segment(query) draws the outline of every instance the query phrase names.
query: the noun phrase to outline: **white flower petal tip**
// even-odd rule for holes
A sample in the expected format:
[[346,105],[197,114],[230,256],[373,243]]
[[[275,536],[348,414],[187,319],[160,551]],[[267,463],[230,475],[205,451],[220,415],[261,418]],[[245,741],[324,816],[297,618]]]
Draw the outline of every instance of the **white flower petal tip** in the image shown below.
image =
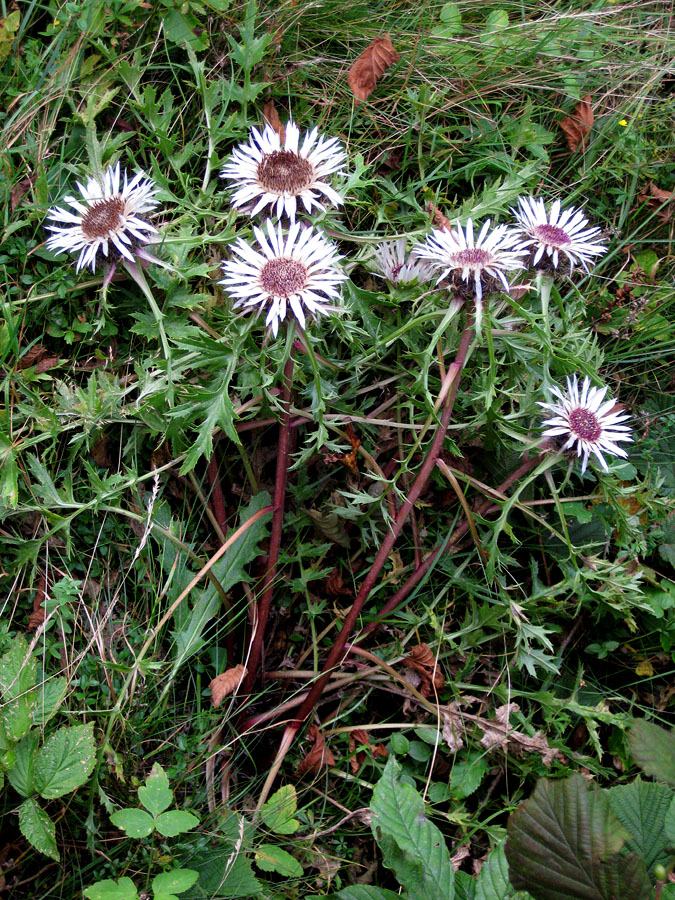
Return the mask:
[[287,124],[283,146],[281,136],[268,124],[261,132],[253,127],[249,141],[236,147],[220,174],[222,178],[231,181],[234,192],[231,202],[233,207],[249,209],[252,217],[269,205],[268,214],[279,218],[284,214],[294,223],[299,200],[310,215],[313,210],[325,211],[327,205],[340,206],[344,198],[328,183],[331,176],[343,173],[346,162],[346,154],[337,138],[320,136],[316,128],[306,134],[303,140],[296,125],[290,120]]
[[561,210],[561,201],[556,201],[547,209],[542,198],[522,197],[518,199],[518,209],[511,209],[521,229],[521,236],[529,246],[532,256],[532,267],[547,271],[556,270],[564,261],[568,264],[570,274],[578,263],[587,273],[594,258],[603,255],[607,249],[598,239],[602,233],[600,227],[591,227],[582,210],[574,207]]
[[608,388],[591,388],[589,377],[585,377],[580,390],[577,375],[567,378],[567,392],[557,387],[551,388],[551,393],[557,398],[556,402],[549,403],[538,401],[539,405],[552,413],[552,417],[543,421],[544,429],[542,436],[554,438],[563,450],[575,449],[577,457],[582,457],[582,475],[592,454],[604,471],[608,471],[605,454],[627,458],[627,452],[617,444],[621,442],[632,442],[631,428],[624,424],[630,417],[616,409],[616,403],[604,400]]
[[339,309],[339,286],[348,278],[339,266],[339,257],[334,246],[315,229],[294,224],[284,233],[280,223],[274,224],[269,218],[262,228],[253,228],[257,244],[251,245],[239,237],[230,247],[234,258],[221,264],[226,277],[220,282],[236,301],[233,308],[243,308],[265,314],[265,323],[276,337],[281,323],[290,315],[305,329],[307,317],[315,317]]
[[397,238],[399,239],[382,242],[373,249],[373,257],[369,262],[372,267],[372,274],[383,277],[393,285],[417,283],[421,284],[429,282],[437,276],[437,269],[432,265],[417,259],[414,253],[407,254],[407,243],[406,238]]
[[116,262],[120,257],[133,262],[136,247],[149,242],[157,232],[156,228],[140,216],[154,212],[158,202],[155,197],[158,187],[142,171],[130,179],[119,163],[114,167],[108,168],[100,178],[90,177],[84,185],[78,183],[80,197],[66,196],[63,201],[64,207],[52,207],[46,217],[57,224],[46,226],[51,233],[46,242],[47,249],[59,252],[79,253],[76,271],[86,266],[95,271],[100,251],[107,261]]
[[474,222],[469,218],[464,229],[458,223],[451,231],[434,229],[424,244],[417,245],[413,250],[416,257],[429,260],[440,274],[437,281],[450,278],[459,295],[480,303],[484,294],[498,290],[508,292],[510,287],[505,273],[525,268],[523,259],[528,253],[527,244],[516,230],[502,224],[490,229],[490,219],[486,220],[478,230],[478,236],[474,237]]

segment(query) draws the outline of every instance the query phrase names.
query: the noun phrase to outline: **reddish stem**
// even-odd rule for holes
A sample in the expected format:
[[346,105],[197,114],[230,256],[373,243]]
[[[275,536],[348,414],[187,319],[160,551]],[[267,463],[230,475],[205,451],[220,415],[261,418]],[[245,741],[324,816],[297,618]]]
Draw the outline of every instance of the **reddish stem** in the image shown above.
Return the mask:
[[209,461],[207,470],[207,474],[210,490],[210,500],[216,520],[224,535],[227,531],[227,517],[223,491],[218,471],[218,464],[215,449]]
[[247,675],[242,687],[242,694],[250,693],[256,678],[261,659],[267,621],[271,604],[281,543],[286,491],[289,463],[290,433],[290,403],[293,372],[293,356],[292,351],[284,369],[281,397],[282,411],[280,424],[274,498],[274,510],[270,538],[267,565],[262,585],[262,594],[257,608],[256,627],[247,664]]

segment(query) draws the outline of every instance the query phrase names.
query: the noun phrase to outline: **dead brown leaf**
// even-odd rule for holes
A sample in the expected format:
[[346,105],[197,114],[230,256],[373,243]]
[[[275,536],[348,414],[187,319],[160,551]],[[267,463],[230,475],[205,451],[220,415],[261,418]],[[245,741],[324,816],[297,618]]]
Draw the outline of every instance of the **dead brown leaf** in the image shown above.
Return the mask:
[[381,37],[377,37],[355,61],[348,72],[348,83],[357,101],[365,101],[372,93],[379,79],[389,67],[400,59],[400,56],[395,50],[387,33]]
[[[672,215],[672,207],[670,203],[675,195],[675,191],[667,191],[659,188],[654,182],[650,182],[639,195],[639,201],[646,203],[651,210],[658,210],[657,217],[664,222],[668,222]],[[665,206],[662,204],[669,204]]]
[[36,366],[36,374],[40,374],[52,368],[53,367],[58,366],[60,362],[59,357],[55,356],[46,356],[39,361]]
[[236,691],[248,672],[243,664],[239,664],[222,673],[210,682],[209,687],[211,691],[212,703],[214,707],[218,707],[224,698]]
[[311,724],[307,733],[307,739],[312,741],[313,744],[309,751],[299,765],[297,771],[299,775],[307,773],[316,774],[324,767],[335,765],[335,759],[330,749],[326,746],[324,737],[315,724]]
[[441,213],[441,212],[433,203],[428,202],[426,206],[427,212],[431,215],[433,224],[441,230],[452,231],[452,227],[449,219]]
[[537,732],[532,736],[511,729],[509,722],[510,715],[520,709],[516,703],[509,703],[498,708],[495,712],[495,720],[477,719],[478,726],[484,733],[479,743],[488,750],[498,747],[505,752],[534,752],[540,754],[543,764],[549,767],[555,758],[565,760],[559,749],[550,747],[546,738],[541,732]]
[[[373,758],[383,757],[386,758],[388,754],[386,749],[382,743],[373,746],[370,743],[370,737],[367,731],[363,729],[353,729],[349,734],[349,741],[348,745],[350,754],[354,751],[357,746],[369,747]],[[366,751],[358,751],[350,760],[350,768],[353,774],[357,774],[367,757]]]
[[456,753],[460,751],[464,745],[464,741],[462,736],[465,732],[465,726],[462,715],[457,702],[453,701],[444,708],[443,713],[443,719],[442,736],[448,747],[451,752]]
[[324,583],[324,591],[331,597],[346,596],[354,597],[354,593],[352,588],[344,584],[343,578],[339,569],[335,567],[328,576]]
[[15,185],[11,192],[10,199],[10,208],[11,212],[14,212],[24,196],[30,191],[36,179],[36,176],[30,176],[23,179]]
[[587,94],[576,107],[573,115],[567,117],[562,120],[559,125],[565,135],[568,146],[571,152],[575,152],[579,148],[584,149],[594,121],[594,117],[591,105],[591,95]]
[[422,677],[422,683],[420,687],[420,692],[424,696],[430,696],[432,684],[436,692],[443,689],[445,683],[445,679],[437,664],[437,660],[428,645],[423,643],[413,647],[409,656],[403,660],[405,666],[419,673]]
[[33,609],[29,617],[27,631],[35,631],[44,622],[46,615],[44,606],[46,581],[43,573],[39,578],[33,603]]
[[279,136],[283,145],[285,143],[286,131],[285,127],[280,120],[278,112],[272,99],[270,99],[263,105],[263,116],[272,128]]
[[35,344],[29,348],[21,357],[19,361],[19,368],[25,369],[37,364],[47,355],[48,351],[43,345]]

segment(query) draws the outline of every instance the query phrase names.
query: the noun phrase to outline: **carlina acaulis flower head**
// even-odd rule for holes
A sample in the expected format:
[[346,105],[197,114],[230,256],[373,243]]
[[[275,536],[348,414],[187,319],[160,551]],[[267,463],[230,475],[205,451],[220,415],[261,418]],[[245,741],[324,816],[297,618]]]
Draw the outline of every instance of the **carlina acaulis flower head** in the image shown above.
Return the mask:
[[561,200],[556,200],[547,208],[542,198],[522,197],[518,201],[519,209],[511,209],[522,231],[521,237],[531,249],[533,267],[544,271],[557,269],[563,260],[567,263],[570,274],[578,262],[589,273],[589,263],[606,252],[606,247],[598,241],[602,230],[598,227],[591,227],[582,209],[571,207],[562,210]]
[[546,427],[542,436],[555,438],[563,451],[576,447],[576,456],[582,458],[582,475],[586,470],[590,455],[594,455],[604,470],[608,472],[608,466],[603,453],[626,458],[628,453],[617,443],[633,441],[630,427],[623,424],[631,417],[620,410],[614,400],[604,400],[608,387],[598,388],[592,387],[589,378],[585,376],[580,390],[578,377],[567,377],[567,392],[553,385],[551,392],[559,401],[551,403],[537,401],[539,405],[553,413],[552,417],[542,423]]
[[325,202],[338,207],[344,200],[328,181],[330,177],[343,171],[346,161],[346,154],[337,138],[321,136],[316,127],[301,137],[300,129],[291,120],[286,125],[284,139],[268,124],[262,131],[252,127],[250,140],[236,147],[221,173],[221,177],[230,181],[234,190],[232,206],[249,208],[252,217],[269,205],[269,213],[279,218],[285,213],[293,224],[300,201],[309,215],[314,209],[325,210]]
[[422,284],[436,278],[437,269],[432,264],[423,262],[417,258],[414,252],[408,253],[406,237],[381,242],[373,248],[373,257],[370,261],[371,273],[384,278],[393,285],[417,283]]
[[142,171],[130,179],[118,163],[113,167],[109,167],[98,177],[90,177],[85,184],[77,183],[80,196],[67,195],[62,202],[71,209],[55,206],[47,212],[47,219],[60,224],[46,226],[51,233],[46,242],[47,249],[62,252],[79,253],[76,270],[89,265],[94,272],[101,252],[105,259],[113,264],[122,258],[133,264],[139,247],[151,240],[157,229],[146,220],[146,216],[154,211],[158,203],[155,195],[158,189],[154,182]]
[[234,258],[221,264],[226,277],[220,282],[236,301],[234,306],[265,313],[265,323],[276,337],[280,324],[289,314],[294,316],[301,328],[305,329],[307,315],[316,317],[339,308],[332,301],[340,301],[339,287],[347,277],[339,265],[339,257],[335,248],[321,233],[313,228],[293,223],[285,234],[280,222],[275,225],[269,218],[262,228],[253,227],[257,247],[239,237],[230,247]]

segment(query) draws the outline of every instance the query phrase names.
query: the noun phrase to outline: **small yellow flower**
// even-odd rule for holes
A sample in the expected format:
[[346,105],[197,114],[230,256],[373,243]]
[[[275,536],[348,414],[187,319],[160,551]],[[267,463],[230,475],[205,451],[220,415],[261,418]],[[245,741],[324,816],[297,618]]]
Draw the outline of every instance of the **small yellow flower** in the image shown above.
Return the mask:
[[628,121],[625,119],[621,119],[618,124],[622,127],[626,127],[628,125]]

